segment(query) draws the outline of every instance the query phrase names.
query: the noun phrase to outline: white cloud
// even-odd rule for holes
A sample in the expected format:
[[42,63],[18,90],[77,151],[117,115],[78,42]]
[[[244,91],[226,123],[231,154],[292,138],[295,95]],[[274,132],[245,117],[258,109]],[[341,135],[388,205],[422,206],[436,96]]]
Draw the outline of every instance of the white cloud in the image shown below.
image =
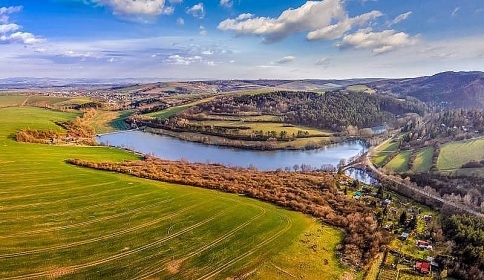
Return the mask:
[[180,25],[184,25],[185,22],[183,18],[177,18],[177,24]]
[[204,60],[203,59],[202,57],[197,55],[195,56],[185,56],[175,55],[171,55],[164,61],[169,64],[182,65],[189,65],[195,63],[200,63]]
[[233,5],[233,1],[231,0],[220,0],[220,5],[227,8],[231,8]]
[[309,32],[307,35],[307,40],[332,40],[340,38],[348,31],[357,26],[362,26],[366,24],[371,20],[384,15],[378,11],[371,11],[371,12],[360,15],[353,18],[346,18],[342,20],[336,24],[327,26],[317,30]]
[[371,32],[371,30],[360,30],[358,32],[344,36],[341,42],[337,45],[344,48],[362,49],[365,48],[370,48],[376,54],[380,54],[392,51],[398,48],[406,46],[414,45],[417,41],[416,37],[411,37],[407,34],[402,32],[397,33],[393,30],[385,30],[381,32]]
[[17,31],[23,27],[14,23],[9,23],[9,16],[10,14],[19,12],[23,9],[22,6],[12,6],[10,7],[0,7],[0,22],[4,24],[0,24],[0,43],[7,44],[18,43],[27,45],[41,43],[45,41],[45,40],[35,36],[34,34],[27,32],[23,32]]
[[170,15],[174,13],[175,9],[173,8],[175,7],[169,6],[164,8],[163,7],[162,14],[166,15]]
[[410,11],[405,13],[404,13],[397,16],[389,25],[390,26],[398,23],[408,18],[412,13],[412,11]]
[[203,36],[207,35],[207,31],[204,26],[200,26],[199,29],[200,30],[199,34],[202,36]]
[[133,15],[156,16],[160,15],[164,12],[164,8],[165,0],[90,0],[97,4],[102,6],[106,6],[112,9],[115,15],[121,15],[128,16]]
[[461,7],[456,7],[451,14],[451,17],[453,17],[459,12],[460,8]]
[[14,33],[0,36],[0,42],[7,43],[16,43],[27,44],[27,45],[40,43],[45,42],[45,40],[37,37],[32,34],[33,33],[23,32],[16,32]]
[[279,64],[284,64],[289,63],[295,61],[296,57],[292,56],[286,56],[282,58],[274,62],[274,63]]
[[17,31],[18,30],[21,28],[19,25],[12,23],[8,23],[10,24],[1,24],[0,27],[0,34],[4,34]]
[[234,19],[227,19],[219,23],[218,29],[226,31],[233,31],[241,35],[258,35],[263,37],[264,42],[270,43],[279,41],[294,33],[306,31],[311,31],[319,29],[329,25],[334,20],[342,20],[346,17],[346,13],[340,0],[325,0],[323,1],[308,1],[298,8],[285,10],[278,18],[258,17],[254,17],[248,14],[243,14]]
[[204,4],[201,2],[187,9],[186,12],[188,14],[190,14],[195,17],[201,19],[205,17],[205,13]]
[[322,65],[326,66],[328,65],[330,61],[329,58],[325,57],[321,58],[315,61],[315,65]]

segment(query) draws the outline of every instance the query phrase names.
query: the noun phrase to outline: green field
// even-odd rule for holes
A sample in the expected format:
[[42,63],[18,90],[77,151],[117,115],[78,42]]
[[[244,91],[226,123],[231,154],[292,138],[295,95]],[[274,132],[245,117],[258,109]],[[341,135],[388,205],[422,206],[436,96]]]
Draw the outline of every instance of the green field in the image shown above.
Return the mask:
[[5,107],[18,106],[24,103],[28,98],[28,96],[26,95],[20,95],[12,94],[0,93],[0,108]]
[[385,166],[385,168],[392,170],[395,172],[399,173],[401,172],[405,172],[409,170],[409,165],[408,167],[409,159],[410,157],[412,152],[410,151],[403,151],[398,154],[391,160]]
[[192,121],[198,124],[207,126],[214,125],[212,126],[234,127],[249,127],[249,129],[240,131],[243,133],[250,134],[254,130],[258,131],[262,130],[264,133],[272,131],[276,131],[276,133],[280,133],[282,131],[286,131],[290,137],[293,132],[296,136],[299,131],[307,131],[309,134],[309,136],[331,136],[332,134],[328,132],[312,128],[305,127],[299,126],[292,126],[286,125],[282,123],[276,122],[258,122],[236,121]]
[[[31,279],[42,278],[89,279],[199,279],[237,277],[256,271],[258,278],[269,279],[274,273],[264,268],[273,260],[284,270],[289,270],[308,279],[320,278],[321,274],[292,266],[285,259],[299,253],[305,255],[304,251],[298,249],[298,239],[318,227],[318,221],[298,213],[284,210],[269,204],[235,195],[197,188],[147,180],[110,172],[105,172],[68,165],[64,161],[69,158],[117,161],[135,159],[135,155],[116,149],[101,147],[63,146],[17,143],[11,139],[16,130],[23,128],[61,130],[52,121],[72,119],[80,114],[55,112],[38,108],[17,107],[0,109],[0,215],[0,278]],[[322,272],[338,278],[344,271],[334,255],[334,247],[342,238],[338,231],[324,227],[329,233],[328,243],[324,243],[325,238],[319,240],[329,253],[323,250],[312,257],[329,259]]]
[[398,148],[398,140],[392,139],[388,141],[386,141],[377,149],[372,157],[372,161],[377,167],[381,167],[381,166],[387,159],[392,153],[394,151]]
[[107,111],[97,110],[93,117],[86,122],[94,128],[96,133],[100,134],[113,132],[117,130],[125,130],[129,128],[129,125],[124,121],[127,117],[133,113],[133,111]]
[[429,172],[432,166],[432,159],[434,150],[433,147],[428,147],[418,151],[418,152],[415,159],[413,163],[412,171],[415,172]]
[[465,163],[469,162],[473,160],[478,161],[484,160],[484,138],[480,138],[476,139],[463,141],[451,142],[446,144],[442,146],[437,162],[437,166],[439,170],[444,171],[451,171],[459,168]]
[[213,100],[216,97],[210,97],[204,99],[193,102],[183,105],[171,107],[161,111],[149,113],[145,115],[153,117],[160,119],[167,119],[175,115],[184,110],[199,104]]

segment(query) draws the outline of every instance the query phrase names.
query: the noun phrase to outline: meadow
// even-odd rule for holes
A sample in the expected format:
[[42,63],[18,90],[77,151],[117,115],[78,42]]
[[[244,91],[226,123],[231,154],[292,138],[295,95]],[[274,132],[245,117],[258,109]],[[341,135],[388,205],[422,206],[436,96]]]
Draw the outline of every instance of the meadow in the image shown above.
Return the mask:
[[434,149],[433,147],[427,147],[417,152],[416,156],[413,162],[412,172],[427,172],[431,169],[432,165],[432,160]]
[[405,172],[409,170],[409,166],[408,165],[409,159],[412,153],[411,151],[403,151],[396,155],[393,159],[389,161],[387,165],[385,165],[385,168],[392,170],[396,172]]
[[437,162],[438,169],[444,171],[448,171],[458,169],[465,163],[469,162],[473,160],[478,161],[484,160],[484,138],[478,138],[476,139],[468,140],[451,142],[443,145],[440,152]]
[[390,140],[385,142],[380,146],[378,148],[375,152],[371,159],[375,166],[380,167],[387,161],[392,154],[398,147],[399,143],[398,144],[398,140],[392,139]]
[[[77,167],[65,163],[65,159],[74,158],[97,161],[122,161],[135,159],[139,156],[120,150],[106,147],[64,146],[18,143],[12,139],[16,131],[23,128],[62,130],[53,122],[69,120],[81,114],[77,113],[55,112],[33,107],[13,107],[0,109],[0,218],[0,279],[62,278],[71,279],[224,279],[250,275],[255,278],[266,279],[281,269],[308,279],[315,279],[323,273],[328,273],[336,279],[346,272],[333,251],[342,238],[341,232],[332,228],[324,227],[315,219],[246,197],[209,190],[142,179],[120,174]],[[302,262],[312,262],[313,270],[296,267],[286,259],[299,256]],[[301,238],[322,228],[325,232],[312,236],[310,243],[300,243]],[[312,252],[311,260],[302,258],[309,247]],[[318,244],[315,251],[312,243]]]

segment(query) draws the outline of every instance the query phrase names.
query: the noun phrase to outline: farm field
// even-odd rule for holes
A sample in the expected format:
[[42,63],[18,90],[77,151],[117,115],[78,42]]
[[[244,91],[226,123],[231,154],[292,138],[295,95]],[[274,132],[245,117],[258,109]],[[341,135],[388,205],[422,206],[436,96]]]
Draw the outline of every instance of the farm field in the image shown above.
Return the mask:
[[452,142],[446,144],[442,146],[437,162],[437,166],[439,170],[444,171],[451,171],[460,168],[463,164],[473,160],[478,161],[484,160],[484,138],[480,138],[476,139],[468,140]]
[[429,147],[423,149],[419,151],[418,152],[415,159],[413,163],[412,171],[415,172],[427,172],[431,169],[432,165],[432,158],[434,150],[433,147]]
[[[328,243],[322,243],[329,252],[321,250],[313,258],[328,259],[328,264],[311,272],[297,271],[307,279],[315,279],[316,270],[329,271],[336,277],[345,272],[333,254],[334,245],[342,239],[339,231],[319,225],[317,221],[299,213],[284,210],[269,204],[235,195],[208,190],[141,179],[115,173],[75,167],[63,162],[69,158],[121,161],[135,159],[135,155],[120,150],[102,147],[59,146],[19,143],[12,140],[15,131],[22,128],[61,130],[52,121],[72,119],[80,114],[53,112],[38,108],[21,107],[0,109],[0,193],[0,278],[24,279],[47,278],[90,279],[108,278],[113,279],[222,279],[240,276],[261,269],[256,275],[261,279],[267,279],[274,271],[264,269],[272,259],[283,270],[295,271],[284,259],[305,252],[298,242],[299,238],[322,228],[329,233]],[[322,242],[327,239],[317,236],[314,242]]]
[[94,128],[96,133],[100,134],[113,132],[117,130],[124,130],[129,128],[128,124],[124,122],[125,118],[132,114],[132,111],[107,111],[97,110],[93,117],[86,122]]
[[196,105],[213,100],[216,97],[211,97],[203,99],[183,105],[171,107],[164,110],[150,113],[146,114],[147,116],[154,117],[160,119],[167,119],[179,113],[184,110]]
[[385,168],[392,170],[396,172],[403,172],[408,171],[409,168],[408,163],[412,152],[410,151],[404,151],[397,154],[386,166],[385,164]]
[[23,102],[27,100],[28,96],[26,95],[9,94],[5,93],[0,93],[0,108],[5,107],[18,106],[22,104]]
[[394,151],[398,148],[398,141],[394,139],[390,139],[392,140],[387,141],[380,146],[375,152],[375,153],[372,157],[372,161],[377,167],[381,167],[382,165],[392,153]]
[[282,123],[269,121],[265,122],[258,122],[236,121],[190,121],[198,124],[209,125],[227,127],[248,127],[249,129],[245,130],[241,130],[241,133],[246,132],[248,134],[252,133],[253,130],[258,131],[262,130],[264,133],[272,131],[276,131],[276,133],[280,133],[282,131],[286,131],[289,136],[293,133],[297,135],[298,131],[306,131],[310,134],[307,136],[331,136],[331,133],[316,129],[306,127],[286,125]]

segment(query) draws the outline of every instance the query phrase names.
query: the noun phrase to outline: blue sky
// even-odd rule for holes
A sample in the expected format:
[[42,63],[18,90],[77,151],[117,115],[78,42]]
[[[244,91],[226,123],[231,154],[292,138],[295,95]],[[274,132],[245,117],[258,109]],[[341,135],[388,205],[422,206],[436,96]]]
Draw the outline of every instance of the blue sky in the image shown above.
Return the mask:
[[411,77],[452,70],[457,71],[484,70],[484,0],[327,0],[320,1],[244,0],[50,0],[0,0],[0,77],[109,78],[153,78],[179,80],[198,79],[256,79],[263,78],[286,79],[315,78],[319,79],[369,77]]

